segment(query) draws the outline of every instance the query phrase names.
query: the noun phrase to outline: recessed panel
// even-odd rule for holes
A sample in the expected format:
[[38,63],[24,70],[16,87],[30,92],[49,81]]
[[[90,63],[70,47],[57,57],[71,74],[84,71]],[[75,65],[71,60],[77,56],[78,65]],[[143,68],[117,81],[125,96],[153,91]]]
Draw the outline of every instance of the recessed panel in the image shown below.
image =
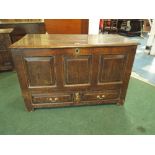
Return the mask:
[[54,63],[54,57],[27,57],[26,59],[25,57],[25,62],[26,66],[28,81],[30,86],[48,86],[53,85],[55,84],[55,80]]
[[64,57],[64,68],[65,84],[71,85],[78,84],[88,84],[90,83],[91,73],[91,68],[92,68],[91,66],[92,62],[91,64],[92,59],[91,56],[79,56],[75,57]]
[[103,55],[101,56],[100,56],[99,73],[99,78],[98,76],[99,80],[98,78],[99,83],[110,82],[118,82],[122,81],[122,77],[124,72],[125,64],[125,55]]

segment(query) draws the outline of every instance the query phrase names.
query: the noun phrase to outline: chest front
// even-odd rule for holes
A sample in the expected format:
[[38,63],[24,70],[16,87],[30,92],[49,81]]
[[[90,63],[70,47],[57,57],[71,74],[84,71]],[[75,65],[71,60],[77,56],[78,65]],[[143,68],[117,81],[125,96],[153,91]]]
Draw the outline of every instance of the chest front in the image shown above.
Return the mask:
[[48,107],[74,106],[79,105],[89,105],[109,103],[116,103],[123,104],[124,102],[129,79],[136,49],[136,46],[125,46],[121,47],[89,47],[83,48],[79,47],[73,48],[41,49],[23,49],[23,51],[13,56],[15,61],[19,79],[26,105],[28,110],[32,110],[33,108]]

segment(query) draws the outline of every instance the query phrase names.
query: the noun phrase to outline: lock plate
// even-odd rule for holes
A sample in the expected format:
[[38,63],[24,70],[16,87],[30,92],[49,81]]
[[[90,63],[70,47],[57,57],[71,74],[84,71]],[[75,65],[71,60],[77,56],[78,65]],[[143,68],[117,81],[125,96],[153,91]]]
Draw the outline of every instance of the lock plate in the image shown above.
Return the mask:
[[80,49],[78,48],[75,49],[75,53],[76,55],[80,54]]
[[81,98],[80,100],[80,93],[78,92],[76,92],[74,98],[75,103],[76,102],[80,102]]

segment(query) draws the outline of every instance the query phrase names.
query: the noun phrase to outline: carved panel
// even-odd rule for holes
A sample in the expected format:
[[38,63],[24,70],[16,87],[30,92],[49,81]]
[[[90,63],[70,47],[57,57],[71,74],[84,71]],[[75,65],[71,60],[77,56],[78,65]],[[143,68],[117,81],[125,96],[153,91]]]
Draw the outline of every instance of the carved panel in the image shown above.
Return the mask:
[[64,57],[64,73],[65,79],[64,77],[65,83],[66,85],[83,84],[90,84],[91,77],[92,63],[92,57],[87,55],[82,55],[84,56],[69,57],[69,56]]
[[98,81],[99,83],[110,82],[118,82],[122,81],[122,77],[124,73],[125,64],[125,60],[126,56],[124,55],[102,55],[101,57],[100,55],[99,71]]
[[28,58],[23,58],[25,59],[25,63],[26,67],[28,80],[29,84],[29,86],[47,86],[54,85],[55,83],[55,78],[54,61],[54,57],[26,57]]

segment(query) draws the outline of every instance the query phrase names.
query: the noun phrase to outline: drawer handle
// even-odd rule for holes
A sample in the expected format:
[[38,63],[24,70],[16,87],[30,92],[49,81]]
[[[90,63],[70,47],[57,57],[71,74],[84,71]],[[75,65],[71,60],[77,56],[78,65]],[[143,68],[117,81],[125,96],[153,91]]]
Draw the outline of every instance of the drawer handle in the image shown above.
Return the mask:
[[97,99],[100,99],[101,100],[105,98],[105,95],[100,95],[102,96],[98,95],[97,94]]
[[57,97],[55,98],[50,98],[48,99],[52,102],[54,102],[58,101],[58,98]]
[[48,99],[51,101],[53,101],[53,99],[51,98]]
[[54,98],[55,101],[59,101],[58,100],[57,96],[56,98]]

